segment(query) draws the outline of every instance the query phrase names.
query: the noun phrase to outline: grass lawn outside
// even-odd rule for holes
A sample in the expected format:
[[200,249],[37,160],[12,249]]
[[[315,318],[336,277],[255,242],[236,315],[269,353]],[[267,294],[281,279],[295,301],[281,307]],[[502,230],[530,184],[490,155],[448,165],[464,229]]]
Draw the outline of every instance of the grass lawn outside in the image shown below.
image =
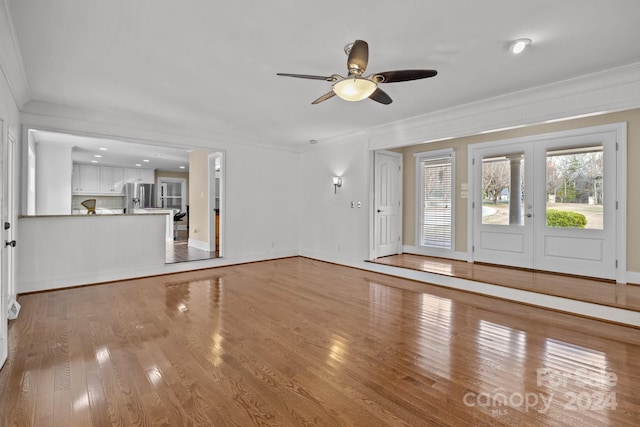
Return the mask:
[[[585,229],[603,229],[603,205],[595,205],[572,203],[555,203],[547,202],[547,209],[554,209],[562,211],[570,211],[580,213],[586,216],[587,223]],[[483,202],[483,224],[497,224],[508,225],[509,221],[509,205],[507,202],[494,204],[489,202]],[[524,207],[522,210],[524,220]]]

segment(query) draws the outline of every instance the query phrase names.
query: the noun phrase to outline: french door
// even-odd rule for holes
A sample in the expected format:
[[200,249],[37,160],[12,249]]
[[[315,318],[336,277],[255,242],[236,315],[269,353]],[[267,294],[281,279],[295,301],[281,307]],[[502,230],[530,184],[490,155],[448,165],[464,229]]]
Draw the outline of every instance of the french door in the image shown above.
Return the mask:
[[471,148],[473,183],[473,260],[483,262],[610,279],[616,279],[617,193],[617,138],[615,131],[584,134],[544,136],[539,139],[528,138],[503,144],[482,144]]

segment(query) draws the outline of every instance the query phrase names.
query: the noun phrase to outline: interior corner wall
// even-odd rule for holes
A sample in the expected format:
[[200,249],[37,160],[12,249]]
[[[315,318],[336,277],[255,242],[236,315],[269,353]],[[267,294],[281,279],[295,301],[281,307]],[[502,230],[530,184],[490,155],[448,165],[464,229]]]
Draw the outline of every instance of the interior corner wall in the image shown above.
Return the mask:
[[224,250],[224,256],[237,259],[274,258],[298,255],[298,229],[300,209],[298,175],[298,154],[293,152],[246,146],[235,146],[225,150],[223,169],[221,215],[224,226],[221,244]]
[[[300,154],[299,176],[301,197],[300,234],[300,253],[304,256],[347,265],[358,266],[369,257],[368,244],[369,240],[370,206],[370,155],[367,139],[360,140],[347,140],[325,147],[319,145],[311,150]],[[332,181],[332,176],[342,176],[343,185],[335,191]],[[356,202],[356,207],[351,208],[351,202]],[[361,202],[361,207],[357,207],[357,202]]]
[[36,156],[39,160],[36,164],[36,215],[67,215],[71,214],[72,206],[72,151],[71,146],[62,146],[54,145],[36,144]]
[[640,161],[640,108],[620,112],[578,119],[539,125],[499,132],[477,135],[438,142],[408,146],[403,149],[404,158],[403,191],[404,206],[403,215],[403,244],[408,245],[415,245],[416,231],[416,184],[414,154],[417,153],[453,147],[456,151],[456,190],[457,204],[455,224],[456,230],[456,252],[467,252],[467,217],[466,200],[460,197],[460,184],[468,182],[468,168],[467,161],[468,145],[473,144],[529,136],[621,122],[627,122],[627,179],[628,185],[627,204],[627,267],[629,271],[640,272],[640,223],[632,219],[640,217],[640,195],[633,183],[640,183],[640,168],[635,167]]
[[6,127],[3,131],[6,131],[13,136],[18,145],[21,138],[19,122],[20,124],[20,113],[18,107],[11,91],[7,83],[3,77],[0,68],[0,119]]
[[209,196],[208,183],[208,161],[209,151],[191,151],[189,154],[189,185],[188,190],[189,196],[189,241],[195,240],[202,244],[209,244],[209,231],[208,200]]

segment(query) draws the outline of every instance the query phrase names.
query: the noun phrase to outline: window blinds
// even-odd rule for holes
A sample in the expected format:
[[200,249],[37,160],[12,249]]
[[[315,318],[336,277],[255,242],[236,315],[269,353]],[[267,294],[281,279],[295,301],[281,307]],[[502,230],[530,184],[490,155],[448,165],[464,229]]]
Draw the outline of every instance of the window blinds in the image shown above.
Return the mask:
[[425,158],[421,160],[422,192],[422,212],[421,245],[452,249],[452,217],[453,195],[452,156],[433,158]]

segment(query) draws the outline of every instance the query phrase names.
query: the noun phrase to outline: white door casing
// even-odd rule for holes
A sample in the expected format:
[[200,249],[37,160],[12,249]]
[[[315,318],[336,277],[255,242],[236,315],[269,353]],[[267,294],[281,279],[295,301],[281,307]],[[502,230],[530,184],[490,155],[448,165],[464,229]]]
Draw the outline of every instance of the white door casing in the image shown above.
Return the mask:
[[[12,175],[13,171],[14,163],[13,139],[8,140],[4,122],[0,117],[0,142],[2,153],[2,160],[0,163],[0,187],[1,189],[0,204],[1,223],[3,227],[3,240],[0,246],[0,324],[0,368],[5,362],[8,355],[8,313],[9,293],[13,289],[13,247],[4,243],[13,241],[13,226],[16,225],[11,223],[13,214],[12,206],[13,190],[13,179]],[[10,223],[11,228],[7,229],[4,225]]]
[[374,221],[374,257],[379,257],[402,253],[401,228],[402,200],[402,155],[398,153],[385,151],[375,151],[374,156],[374,211],[373,215]]
[[[223,244],[222,236],[223,223],[224,225],[223,217],[224,211],[223,207],[224,203],[223,193],[225,168],[224,154],[221,150],[210,154],[208,158],[208,180],[209,202],[208,211],[209,233],[209,252],[218,251],[218,256],[222,258],[222,248]],[[219,228],[216,232],[216,209],[219,222]],[[218,242],[218,246],[216,246],[216,239]]]

